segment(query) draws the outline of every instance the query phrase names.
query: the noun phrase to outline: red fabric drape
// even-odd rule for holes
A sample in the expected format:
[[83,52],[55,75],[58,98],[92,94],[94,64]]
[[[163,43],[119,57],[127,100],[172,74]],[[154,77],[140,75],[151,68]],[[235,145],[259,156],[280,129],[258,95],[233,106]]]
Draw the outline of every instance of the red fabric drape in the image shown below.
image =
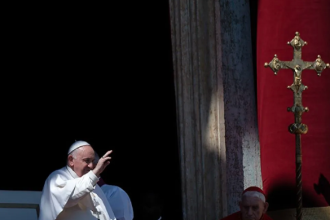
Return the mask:
[[[257,85],[258,121],[261,150],[261,165],[264,190],[270,203],[270,210],[296,207],[295,158],[295,135],[288,132],[288,126],[294,122],[294,114],[287,111],[287,107],[292,107],[294,94],[292,90],[285,88],[293,83],[293,72],[289,69],[281,69],[276,76],[271,69],[264,67],[264,63],[272,60],[275,53],[281,61],[290,61],[293,57],[293,48],[286,43],[292,40],[296,31],[300,33],[300,37],[309,43],[302,48],[302,60],[307,61],[314,61],[319,54],[325,63],[330,63],[330,0],[259,0],[258,7],[257,38]],[[302,115],[302,122],[308,126],[308,133],[302,135],[302,169],[303,207],[320,207],[329,205],[330,175],[330,69],[326,68],[322,73],[320,78],[314,70],[304,70],[302,74],[302,83],[309,88],[302,93],[302,103],[304,107],[308,107],[310,111]]]

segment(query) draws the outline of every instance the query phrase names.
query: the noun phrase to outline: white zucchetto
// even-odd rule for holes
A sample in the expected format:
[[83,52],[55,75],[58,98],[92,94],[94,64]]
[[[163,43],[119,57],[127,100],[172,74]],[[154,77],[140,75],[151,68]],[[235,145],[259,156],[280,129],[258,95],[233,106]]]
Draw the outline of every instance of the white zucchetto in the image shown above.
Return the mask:
[[68,151],[68,155],[73,151],[78,148],[83,146],[90,145],[88,142],[84,141],[75,141],[70,147]]

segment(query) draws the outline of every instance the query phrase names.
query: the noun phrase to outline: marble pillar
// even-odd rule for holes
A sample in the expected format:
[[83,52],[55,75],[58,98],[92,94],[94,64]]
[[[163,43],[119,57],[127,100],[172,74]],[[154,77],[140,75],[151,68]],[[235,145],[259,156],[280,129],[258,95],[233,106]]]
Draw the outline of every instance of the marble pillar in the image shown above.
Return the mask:
[[224,216],[238,210],[238,202],[240,194],[245,187],[251,185],[261,186],[260,160],[258,134],[256,116],[256,101],[252,58],[251,37],[248,1],[240,0],[222,0],[218,1],[208,0],[169,0],[170,10],[171,34],[173,63],[177,113],[177,122],[180,156],[182,191],[183,220],[219,219]]

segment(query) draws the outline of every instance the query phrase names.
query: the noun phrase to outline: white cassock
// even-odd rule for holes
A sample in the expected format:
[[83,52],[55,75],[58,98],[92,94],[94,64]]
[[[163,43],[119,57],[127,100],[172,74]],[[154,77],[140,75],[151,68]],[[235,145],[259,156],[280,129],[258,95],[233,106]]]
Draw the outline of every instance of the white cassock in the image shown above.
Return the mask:
[[104,220],[116,220],[111,207],[101,188],[96,183],[98,182],[99,178],[91,171],[79,178],[74,171],[70,167],[66,166],[51,173],[45,182],[43,189],[41,198],[39,220],[97,220],[95,219]]
[[134,216],[133,215],[133,209],[130,198],[129,197],[127,193],[121,188],[117,186],[113,185],[103,184],[101,187],[110,204],[111,207],[117,220],[132,220]]

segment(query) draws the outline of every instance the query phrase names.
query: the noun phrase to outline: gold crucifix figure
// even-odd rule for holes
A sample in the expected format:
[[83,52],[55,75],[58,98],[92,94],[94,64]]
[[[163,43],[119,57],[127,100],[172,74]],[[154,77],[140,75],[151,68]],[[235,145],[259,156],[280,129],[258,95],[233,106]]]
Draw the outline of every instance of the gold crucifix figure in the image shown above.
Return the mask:
[[279,60],[276,54],[275,54],[273,59],[268,63],[263,64],[266,67],[270,67],[276,76],[279,69],[290,69],[294,72],[293,84],[287,87],[287,88],[292,90],[294,93],[294,104],[292,107],[288,107],[287,110],[294,113],[295,122],[290,125],[288,129],[290,133],[295,134],[296,146],[296,177],[297,199],[297,203],[296,220],[302,220],[302,180],[301,173],[302,161],[301,138],[301,134],[306,134],[308,130],[307,125],[303,124],[301,117],[303,113],[309,111],[308,107],[303,107],[302,102],[302,92],[309,87],[302,84],[302,71],[306,69],[314,69],[319,77],[324,69],[329,68],[329,63],[325,64],[322,60],[319,54],[314,62],[302,61],[302,47],[308,43],[302,40],[300,36],[299,32],[296,32],[294,37],[291,41],[286,43],[292,46],[294,51],[293,56],[293,60],[289,61],[283,61]]

